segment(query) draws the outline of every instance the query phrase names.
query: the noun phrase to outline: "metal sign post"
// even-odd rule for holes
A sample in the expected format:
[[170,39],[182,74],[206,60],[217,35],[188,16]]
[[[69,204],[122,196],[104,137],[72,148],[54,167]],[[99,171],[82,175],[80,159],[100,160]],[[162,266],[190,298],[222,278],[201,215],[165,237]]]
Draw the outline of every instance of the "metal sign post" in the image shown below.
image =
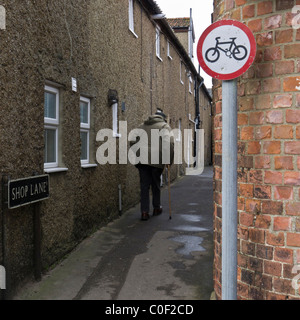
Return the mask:
[[222,300],[237,300],[237,80],[231,80],[223,81],[222,88],[222,93],[223,101],[222,106],[223,110],[222,125],[222,136],[223,134],[222,153]]
[[241,22],[232,20],[222,20],[213,24],[206,29],[200,38],[197,49],[198,60],[200,65],[205,72],[216,79],[223,80],[222,87],[222,193],[222,300],[237,300],[237,192],[237,82],[236,78],[246,72],[253,62],[256,54],[256,44],[255,39],[250,29]]
[[8,181],[8,208],[11,210],[22,206],[29,205],[34,205],[33,222],[34,244],[34,274],[37,281],[41,280],[42,263],[41,262],[41,221],[40,206],[40,202],[49,198],[50,194],[49,179],[49,175],[42,175],[40,176],[36,175],[36,176],[15,180]]

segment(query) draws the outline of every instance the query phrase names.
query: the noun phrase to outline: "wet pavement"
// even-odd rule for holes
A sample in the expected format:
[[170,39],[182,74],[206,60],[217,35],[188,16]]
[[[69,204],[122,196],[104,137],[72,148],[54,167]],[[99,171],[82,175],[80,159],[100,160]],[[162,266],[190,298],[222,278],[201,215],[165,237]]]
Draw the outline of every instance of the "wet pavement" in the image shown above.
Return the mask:
[[16,296],[14,300],[209,300],[213,291],[213,186],[212,182],[213,174],[212,167],[207,167],[202,175],[181,177],[171,185],[171,198],[172,220],[169,219],[168,199],[168,190],[165,186],[162,191],[162,202],[164,213],[145,222],[140,220],[140,210],[139,205],[129,210],[119,219],[102,228],[85,240],[55,268],[43,276],[42,281],[27,284]]

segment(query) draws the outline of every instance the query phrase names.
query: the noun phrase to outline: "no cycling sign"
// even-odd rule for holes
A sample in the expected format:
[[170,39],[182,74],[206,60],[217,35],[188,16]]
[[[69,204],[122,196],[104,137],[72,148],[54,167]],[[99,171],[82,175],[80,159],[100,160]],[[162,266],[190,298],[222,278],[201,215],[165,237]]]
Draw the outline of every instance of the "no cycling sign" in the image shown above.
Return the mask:
[[233,20],[221,20],[213,24],[206,29],[200,38],[197,49],[197,54],[200,66],[206,73],[214,78],[222,80],[230,80],[238,77],[248,70],[255,58],[256,52],[256,41],[250,29],[241,22]]

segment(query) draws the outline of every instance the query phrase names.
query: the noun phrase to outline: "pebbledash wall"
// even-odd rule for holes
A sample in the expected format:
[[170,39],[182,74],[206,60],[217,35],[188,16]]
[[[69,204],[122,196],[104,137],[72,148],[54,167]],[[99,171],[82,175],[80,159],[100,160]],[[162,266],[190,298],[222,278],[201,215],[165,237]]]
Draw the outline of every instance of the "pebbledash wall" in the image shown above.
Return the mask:
[[[42,271],[46,269],[70,251],[84,238],[119,215],[119,186],[122,190],[122,211],[139,202],[139,181],[136,168],[132,165],[99,165],[96,160],[96,152],[103,142],[95,140],[100,129],[113,128],[113,119],[128,122],[128,132],[139,125],[160,107],[167,114],[172,128],[195,129],[196,102],[201,100],[207,107],[211,101],[204,84],[200,87],[202,78],[198,74],[185,50],[165,20],[152,20],[151,15],[162,13],[154,1],[64,0],[18,1],[4,0],[0,3],[6,11],[6,28],[0,31],[0,76],[1,80],[0,93],[0,149],[0,166],[2,182],[1,189],[2,194],[0,224],[0,264],[6,267],[7,296],[13,295],[16,288],[34,274],[33,258],[35,233],[33,226],[35,206],[29,205],[8,211],[6,200],[7,179],[18,179],[48,172],[50,179],[50,198],[40,203],[41,227],[41,255]],[[85,161],[81,161],[83,141],[89,131],[88,156]],[[178,173],[184,173],[184,165],[177,169],[174,165],[171,178],[176,179]],[[48,112],[55,109],[57,113],[45,113],[45,92],[50,102]],[[90,110],[87,118],[80,116],[80,103],[83,110]],[[53,141],[57,146],[57,158],[50,145]],[[45,148],[48,144],[48,161],[45,161]],[[77,89],[72,88],[72,78],[76,80]],[[117,105],[109,102],[117,97]],[[118,114],[117,119],[113,114],[114,107]],[[128,8],[132,2],[132,11]],[[118,144],[121,139],[116,138]]]
[[[300,1],[279,0],[269,1],[255,1],[235,0],[218,1],[214,0],[214,21],[222,19],[235,19],[243,22],[251,29],[257,40],[257,56],[254,64],[238,81],[238,289],[238,298],[252,300],[267,299],[300,299],[298,276],[300,272],[300,98],[300,14]],[[214,273],[215,292],[218,299],[221,299],[222,288],[221,283],[222,272],[221,267],[222,191],[222,82],[214,80],[213,90],[214,110],[214,233],[215,250]]]

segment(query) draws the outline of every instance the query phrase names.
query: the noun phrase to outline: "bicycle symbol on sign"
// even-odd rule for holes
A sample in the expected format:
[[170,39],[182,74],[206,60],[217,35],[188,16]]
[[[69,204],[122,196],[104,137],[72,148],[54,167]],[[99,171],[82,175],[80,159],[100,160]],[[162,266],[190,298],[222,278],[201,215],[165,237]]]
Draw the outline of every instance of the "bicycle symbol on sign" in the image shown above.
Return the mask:
[[[219,42],[220,37],[215,37],[216,43],[215,47],[209,48],[206,52],[205,56],[207,61],[214,63],[220,58],[220,51],[223,51],[227,57],[232,58],[232,57],[236,60],[244,60],[248,53],[246,46],[238,45],[235,43],[236,37],[231,38],[230,37],[231,41]],[[219,45],[228,45],[230,46],[224,49]]]

